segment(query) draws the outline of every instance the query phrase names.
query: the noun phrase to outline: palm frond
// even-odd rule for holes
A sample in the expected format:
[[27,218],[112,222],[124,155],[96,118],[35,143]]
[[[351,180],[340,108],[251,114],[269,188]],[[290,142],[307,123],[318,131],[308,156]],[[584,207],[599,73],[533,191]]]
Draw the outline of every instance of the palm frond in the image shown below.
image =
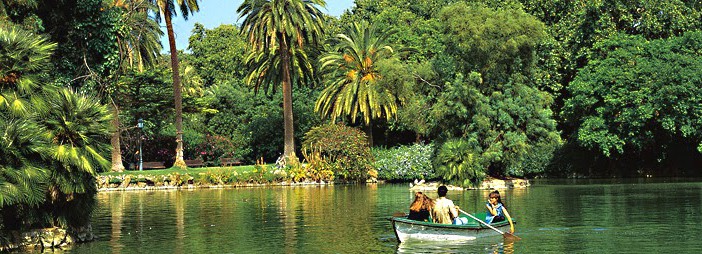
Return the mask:
[[353,123],[359,115],[365,124],[369,124],[373,120],[385,116],[388,120],[396,115],[398,101],[391,91],[378,85],[378,81],[382,78],[376,65],[377,62],[393,56],[393,49],[387,42],[388,34],[393,34],[392,30],[378,32],[374,26],[364,23],[354,23],[347,29],[346,33],[336,35],[337,44],[333,50],[323,55],[319,60],[322,71],[329,81],[315,105],[315,110],[323,117],[330,117],[333,121],[340,116],[348,117]]
[[[244,18],[241,28],[241,34],[246,37],[250,45],[250,51],[245,60],[249,70],[245,82],[257,90],[261,88],[268,93],[275,93],[278,85],[282,83],[282,72],[281,67],[284,57],[289,60],[288,66],[292,67],[293,80],[297,80],[300,86],[304,81],[313,81],[314,69],[305,50],[308,45],[317,43],[318,39],[323,36],[323,16],[317,6],[323,7],[327,4],[321,0],[246,0],[237,10],[240,19]],[[288,50],[282,52],[280,45],[283,41],[288,44]]]

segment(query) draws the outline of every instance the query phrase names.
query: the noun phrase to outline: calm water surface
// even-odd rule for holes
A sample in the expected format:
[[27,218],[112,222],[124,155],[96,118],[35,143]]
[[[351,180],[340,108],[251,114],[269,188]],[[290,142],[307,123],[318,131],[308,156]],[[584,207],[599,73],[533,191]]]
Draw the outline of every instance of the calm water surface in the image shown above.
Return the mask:
[[[511,214],[519,219],[516,230],[522,241],[506,242],[499,236],[466,242],[425,243],[420,242],[398,244],[387,217],[397,211],[406,212],[413,196],[406,184],[354,185],[183,190],[177,191],[121,192],[98,193],[99,207],[93,217],[93,228],[99,239],[91,243],[79,245],[66,253],[622,253],[702,253],[702,243],[699,239],[702,228],[702,182],[690,182],[654,180],[628,180],[627,182],[601,181],[536,181],[528,189],[502,190],[504,200]],[[450,191],[448,196],[466,211],[482,210],[488,191]]]

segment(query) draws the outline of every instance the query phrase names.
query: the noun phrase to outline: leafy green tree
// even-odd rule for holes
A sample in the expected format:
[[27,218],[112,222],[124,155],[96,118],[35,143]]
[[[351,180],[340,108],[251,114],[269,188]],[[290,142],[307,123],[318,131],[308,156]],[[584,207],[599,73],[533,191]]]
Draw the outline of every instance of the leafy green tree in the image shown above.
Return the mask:
[[196,0],[150,0],[158,6],[159,10],[159,15],[163,15],[166,26],[169,43],[171,67],[173,74],[173,90],[175,105],[175,109],[176,141],[177,145],[176,150],[175,162],[174,166],[182,168],[186,168],[187,166],[184,161],[182,119],[182,89],[181,78],[179,72],[178,52],[175,43],[175,37],[172,24],[172,17],[176,16],[176,7],[178,7],[184,19],[187,19],[190,14],[199,10],[198,1]]
[[318,6],[324,7],[326,3],[322,0],[245,0],[237,10],[244,19],[242,23],[241,32],[246,38],[251,47],[251,51],[246,60],[249,71],[245,82],[258,88],[264,85],[264,90],[274,92],[276,84],[281,84],[283,92],[284,138],[284,156],[288,159],[296,158],[295,153],[293,108],[292,103],[292,83],[312,82],[314,69],[306,51],[307,46],[316,44],[323,34],[323,14],[319,11]]
[[[544,25],[517,7],[509,5],[498,8],[489,7],[483,4],[470,4],[459,2],[444,8],[439,15],[441,21],[445,24],[448,49],[457,56],[453,59],[447,58],[446,66],[456,65],[456,78],[443,86],[435,104],[431,108],[431,117],[434,121],[434,134],[440,138],[435,161],[438,174],[460,184],[474,184],[485,174],[492,176],[520,176],[541,174],[561,142],[550,106],[553,100],[551,95],[538,89],[539,85],[534,77],[538,68],[536,58],[537,45],[547,38]],[[457,149],[464,149],[462,153],[455,153]]]
[[[518,0],[523,4],[525,11],[537,17],[549,27],[548,32],[554,40],[546,54],[540,54],[546,56],[551,70],[551,78],[559,82],[562,87],[567,87],[579,71],[588,64],[590,55],[594,45],[620,33],[635,35],[640,35],[647,39],[667,38],[673,36],[678,36],[687,31],[698,30],[702,25],[702,5],[697,1],[683,1],[679,0],[669,1],[645,0],[606,0],[598,1],[576,0]],[[560,114],[563,105],[563,101],[571,97],[565,89],[555,89],[557,97],[553,109]],[[564,136],[569,137],[576,131],[571,126],[563,125]],[[562,118],[558,122],[565,122]]]
[[539,42],[543,41],[547,36],[544,24],[534,17],[518,8],[504,8],[496,9],[483,4],[471,4],[460,2],[442,9],[439,18],[445,28],[448,50],[455,55],[459,69],[463,73],[468,73],[472,71],[480,72],[486,85],[492,85],[507,82],[512,74],[519,73],[530,76],[535,66],[535,50]]
[[392,57],[395,50],[387,43],[387,39],[394,31],[377,31],[375,26],[364,23],[353,23],[345,34],[337,34],[338,43],[333,50],[322,56],[320,60],[322,70],[326,72],[326,87],[322,92],[315,106],[315,111],[319,112],[323,117],[330,117],[333,123],[339,117],[348,118],[353,124],[359,116],[363,122],[367,126],[369,141],[372,141],[372,120],[377,119],[392,119],[395,115],[399,104],[394,92],[385,87],[379,86],[379,80],[383,78],[378,68],[379,62]]
[[[493,177],[534,175],[543,173],[550,160],[554,150],[560,146],[561,140],[549,106],[552,102],[551,96],[528,85],[524,80],[515,77],[513,81],[500,85],[500,90],[489,93],[481,92],[478,88],[483,86],[479,73],[472,73],[466,81],[460,77],[446,86],[437,103],[432,108],[432,117],[437,120],[437,129],[442,140],[456,143],[445,146],[441,140],[436,154],[445,156],[436,158],[437,174],[459,178],[449,178],[458,183],[475,182],[476,179],[464,179],[459,176],[481,177],[475,168],[482,168],[483,172]],[[468,163],[455,169],[442,170],[440,165],[447,161],[452,161],[459,164]],[[455,147],[464,147],[468,145],[465,153],[454,153]],[[453,173],[446,175],[446,172],[453,172],[459,169],[469,173]],[[452,154],[457,158],[448,158]]]
[[35,12],[39,17],[48,37],[59,45],[52,56],[52,63],[54,67],[51,73],[53,84],[57,86],[72,86],[91,93],[105,93],[105,81],[115,70],[119,69],[119,46],[117,42],[118,31],[121,23],[120,18],[121,10],[102,0],[40,0]]
[[[245,87],[241,83],[225,84],[213,88],[214,100],[211,104],[217,112],[207,116],[207,132],[231,138],[236,147],[234,156],[248,163],[253,163],[262,157],[267,162],[275,162],[284,145],[283,137],[275,134],[280,132],[280,127],[283,123],[282,105],[282,96],[268,97],[261,93],[257,93]],[[295,133],[295,139],[296,143],[300,142],[307,131],[322,122],[313,109],[315,100],[318,96],[318,91],[304,87],[295,91],[299,95],[294,97]]]
[[410,60],[419,62],[428,61],[433,58],[439,53],[446,50],[443,41],[443,29],[441,24],[437,18],[438,12],[452,0],[423,1],[411,0],[399,0],[395,1],[381,0],[374,1],[358,0],[350,13],[345,14],[341,16],[341,24],[348,24],[364,20],[374,25],[380,30],[392,30],[396,32],[389,36],[388,42],[397,45],[402,45],[405,47],[414,49],[418,53],[407,56]]
[[[169,99],[173,93],[172,88],[167,84],[172,84],[171,76],[166,66],[156,66],[147,69],[143,72],[130,72],[126,75],[122,76],[116,86],[116,93],[115,100],[118,105],[123,105],[122,109],[125,122],[130,122],[132,126],[136,125],[137,119],[143,118],[149,130],[154,129],[161,129],[166,127],[172,119],[173,111],[172,101]],[[154,133],[146,133],[151,136]]]
[[41,21],[35,12],[39,4],[37,0],[8,0],[0,2],[0,27],[15,25],[29,31],[43,31],[44,28]]
[[239,33],[239,29],[233,25],[221,25],[213,29],[205,29],[202,24],[196,23],[192,34],[189,39],[189,43],[188,47],[191,52],[187,57],[195,69],[197,69],[202,77],[205,86],[220,85],[232,80],[243,80],[246,74],[244,68],[241,67],[245,65],[246,42]]
[[563,67],[567,73],[565,82],[569,82],[577,70],[587,65],[587,54],[594,44],[618,33],[641,35],[648,39],[666,38],[672,36],[680,35],[686,31],[698,29],[702,23],[700,18],[702,7],[696,1],[667,1],[663,2],[654,0],[614,0],[592,1],[580,0],[572,1],[520,0],[527,11],[537,17],[553,29],[549,30],[554,38],[562,45],[562,51],[555,52],[566,62]]
[[578,74],[567,89],[573,96],[565,101],[563,117],[566,123],[576,130],[573,137],[579,145],[594,152],[607,166],[589,173],[607,175],[638,175],[642,174],[673,175],[699,174],[696,164],[702,160],[702,123],[699,117],[702,91],[699,86],[701,79],[698,71],[702,66],[702,32],[688,32],[681,36],[647,41],[643,36],[619,35],[596,44],[589,56],[590,62]]

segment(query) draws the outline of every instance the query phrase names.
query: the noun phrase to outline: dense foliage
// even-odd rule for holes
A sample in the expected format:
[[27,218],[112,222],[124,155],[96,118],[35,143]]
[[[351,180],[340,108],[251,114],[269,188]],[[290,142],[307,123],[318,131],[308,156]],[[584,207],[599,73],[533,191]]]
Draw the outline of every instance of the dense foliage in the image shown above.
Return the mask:
[[111,115],[106,108],[93,98],[78,94],[68,89],[47,85],[45,77],[41,74],[48,68],[49,57],[56,45],[39,36],[18,28],[0,29],[0,82],[2,93],[0,104],[0,125],[3,145],[0,152],[3,156],[0,162],[0,176],[2,188],[0,192],[0,211],[3,231],[57,226],[69,228],[70,232],[83,231],[89,224],[89,219],[95,204],[95,174],[108,167],[109,162],[104,158],[109,152],[108,138]]
[[367,142],[367,138],[364,133],[355,128],[350,127],[338,124],[326,124],[312,129],[306,133],[302,144],[303,150],[313,153],[319,153],[322,159],[326,161],[332,169],[336,178],[343,181],[352,181],[365,180],[372,177],[377,177],[377,173],[373,166],[373,157]]
[[373,148],[372,153],[375,160],[374,165],[378,173],[378,178],[393,181],[411,181],[417,179],[426,179],[428,180],[436,178],[431,158],[434,153],[434,146],[431,144],[414,144],[407,146],[402,146],[391,148]]
[[[592,51],[588,65],[580,71],[568,88],[572,96],[565,101],[563,116],[565,121],[575,127],[574,139],[582,147],[593,150],[602,155],[616,168],[622,168],[627,164],[651,174],[651,165],[667,165],[671,167],[698,162],[702,159],[699,153],[702,149],[701,115],[700,100],[702,94],[699,85],[702,80],[699,71],[702,66],[702,33],[690,32],[681,36],[648,41],[641,36],[620,35],[596,44]],[[684,169],[676,174],[692,174]]]
[[[457,53],[453,61],[458,71],[454,80],[448,80],[432,109],[432,117],[436,119],[437,135],[448,142],[437,146],[437,174],[461,184],[475,183],[487,174],[493,176],[520,176],[540,174],[550,161],[550,155],[561,143],[550,106],[553,101],[551,95],[538,89],[541,85],[529,78],[541,72],[535,59],[537,44],[546,37],[543,24],[533,17],[517,8],[505,7],[495,9],[479,4],[456,3],[445,8],[439,14],[449,36],[449,50]],[[455,15],[464,12],[473,13],[473,15]]]

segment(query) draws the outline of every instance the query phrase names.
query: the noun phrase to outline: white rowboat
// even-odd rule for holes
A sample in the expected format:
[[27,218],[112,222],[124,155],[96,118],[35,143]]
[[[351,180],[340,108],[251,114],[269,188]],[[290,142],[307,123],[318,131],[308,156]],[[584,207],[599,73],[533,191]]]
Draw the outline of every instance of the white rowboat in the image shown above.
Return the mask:
[[[457,241],[474,240],[481,237],[500,235],[500,233],[481,224],[473,219],[469,218],[464,215],[460,216],[468,218],[468,224],[463,225],[441,224],[407,219],[406,217],[393,217],[389,218],[392,222],[395,234],[399,242],[405,242],[409,240],[430,241]],[[509,222],[505,220],[500,222],[489,224],[502,231],[509,231]],[[485,213],[473,214],[478,218],[485,218]]]

